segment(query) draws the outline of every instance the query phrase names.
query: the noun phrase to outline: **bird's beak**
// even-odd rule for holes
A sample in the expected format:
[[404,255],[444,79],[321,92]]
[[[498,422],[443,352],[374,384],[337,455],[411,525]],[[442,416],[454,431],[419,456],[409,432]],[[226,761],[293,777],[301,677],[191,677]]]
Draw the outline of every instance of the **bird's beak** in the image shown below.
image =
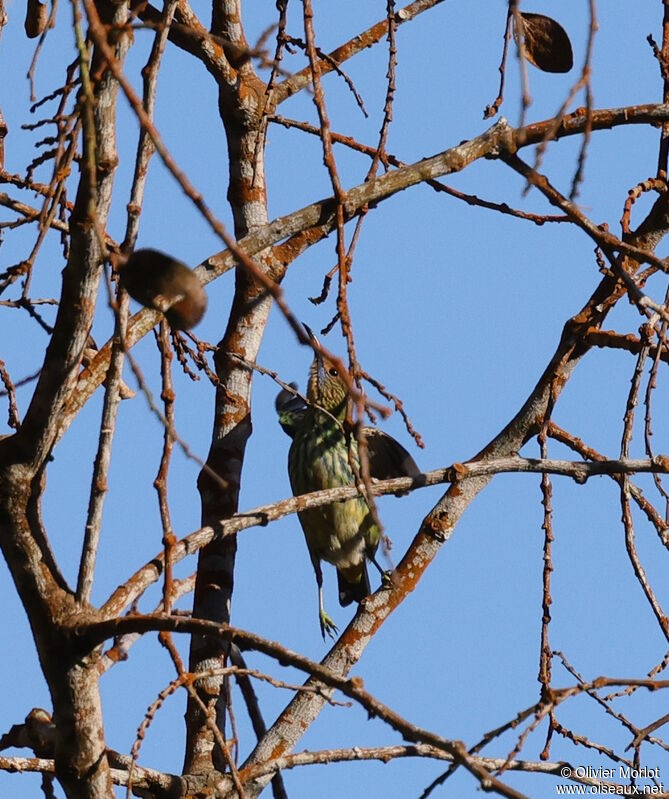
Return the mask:
[[307,324],[303,322],[302,324],[305,330],[310,341],[320,347],[320,343],[319,341],[311,329]]
[[[322,385],[326,377],[324,364],[322,354],[318,351],[314,351],[314,360],[317,370],[317,377],[319,386]],[[320,342],[309,326],[303,322],[303,326],[311,343],[320,346]]]

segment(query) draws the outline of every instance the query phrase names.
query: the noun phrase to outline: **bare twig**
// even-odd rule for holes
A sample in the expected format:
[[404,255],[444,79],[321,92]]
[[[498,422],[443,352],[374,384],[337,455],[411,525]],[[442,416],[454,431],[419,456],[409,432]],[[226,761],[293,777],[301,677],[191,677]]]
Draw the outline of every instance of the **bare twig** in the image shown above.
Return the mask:
[[118,410],[121,398],[121,391],[123,360],[123,349],[122,342],[126,333],[129,302],[127,294],[122,291],[119,296],[118,310],[115,325],[115,335],[106,385],[97,451],[93,468],[86,525],[77,583],[77,600],[81,603],[88,603],[91,596],[97,552],[101,530],[104,501],[108,487],[107,483]]

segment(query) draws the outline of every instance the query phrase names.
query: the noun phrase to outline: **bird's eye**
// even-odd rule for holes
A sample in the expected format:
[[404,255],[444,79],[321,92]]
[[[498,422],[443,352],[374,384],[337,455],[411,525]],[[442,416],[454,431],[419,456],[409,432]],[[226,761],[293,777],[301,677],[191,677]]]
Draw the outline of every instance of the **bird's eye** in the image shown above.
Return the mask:
[[333,366],[328,369],[329,374],[334,377],[338,375],[338,372],[337,368]]

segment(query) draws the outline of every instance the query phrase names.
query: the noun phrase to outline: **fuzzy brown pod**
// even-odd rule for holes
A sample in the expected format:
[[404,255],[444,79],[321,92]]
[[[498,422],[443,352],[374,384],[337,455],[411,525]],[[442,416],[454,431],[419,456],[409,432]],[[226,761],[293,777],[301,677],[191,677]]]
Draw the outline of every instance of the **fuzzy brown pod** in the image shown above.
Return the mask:
[[518,45],[521,31],[524,38],[525,55],[528,61],[542,71],[552,73],[566,73],[573,67],[573,54],[570,40],[564,28],[552,18],[541,14],[520,12],[513,20],[517,21],[519,17],[522,22],[522,31],[518,30],[518,25],[514,23],[514,39]]
[[28,0],[24,25],[25,31],[28,38],[35,38],[39,36],[43,33],[47,26],[49,14],[47,5],[39,0]]
[[197,324],[203,316],[207,305],[207,296],[196,274],[182,262],[162,252],[148,248],[134,251],[126,261],[117,263],[117,267],[121,284],[133,299],[145,306],[163,312],[172,329],[189,329]]

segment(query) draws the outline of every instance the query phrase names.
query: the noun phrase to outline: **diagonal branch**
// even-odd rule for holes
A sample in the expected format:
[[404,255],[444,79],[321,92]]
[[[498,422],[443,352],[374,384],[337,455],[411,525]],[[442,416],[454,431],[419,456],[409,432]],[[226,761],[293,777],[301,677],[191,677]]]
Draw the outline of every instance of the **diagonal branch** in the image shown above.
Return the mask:
[[[481,157],[499,157],[503,138],[511,149],[539,142],[552,119],[515,130],[503,119],[480,136],[423,161],[396,170],[368,183],[364,183],[348,191],[346,204],[347,218],[354,218],[367,205],[377,204],[410,186],[462,170]],[[276,219],[238,241],[236,246],[250,257],[290,237],[302,237],[294,250],[290,241],[283,244],[280,258],[287,264],[306,248],[330,233],[336,224],[333,199],[327,198]],[[108,341],[81,376],[76,389],[69,398],[61,423],[59,435],[63,434],[81,408],[105,378],[110,359],[110,345]],[[669,119],[669,105],[645,105],[594,111],[592,115],[593,129],[605,129],[626,124],[655,124]],[[228,249],[207,258],[197,269],[201,281],[206,284],[226,273],[235,266],[235,255]],[[144,309],[129,321],[127,346],[133,346],[159,321],[160,313]],[[582,133],[587,121],[584,115],[576,113],[565,118],[556,134],[558,138]],[[648,250],[640,250],[613,237],[607,241],[636,258],[658,262]],[[655,243],[643,241],[645,246]]]
[[[375,44],[388,34],[388,18],[384,18],[331,52],[318,62],[321,74],[324,75],[334,70],[336,66],[349,59],[363,50]],[[308,86],[311,82],[311,66],[307,66],[302,70],[288,78],[274,88],[274,104],[277,105]],[[443,2],[443,0],[416,0],[395,13],[395,24],[400,25],[411,20],[423,12]]]

